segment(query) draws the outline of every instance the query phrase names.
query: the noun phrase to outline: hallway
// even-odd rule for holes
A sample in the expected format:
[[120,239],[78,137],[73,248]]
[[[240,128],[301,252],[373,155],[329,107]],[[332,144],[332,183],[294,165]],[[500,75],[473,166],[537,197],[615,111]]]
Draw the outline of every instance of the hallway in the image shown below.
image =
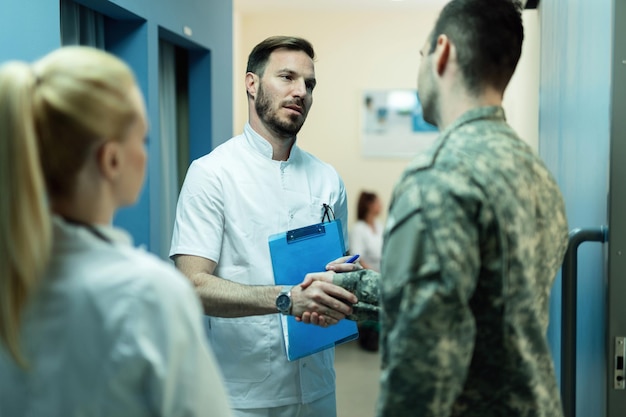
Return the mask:
[[363,350],[356,340],[339,346],[335,350],[335,362],[337,389],[337,403],[338,417],[375,417],[375,407],[379,391],[380,359],[380,352],[370,352]]

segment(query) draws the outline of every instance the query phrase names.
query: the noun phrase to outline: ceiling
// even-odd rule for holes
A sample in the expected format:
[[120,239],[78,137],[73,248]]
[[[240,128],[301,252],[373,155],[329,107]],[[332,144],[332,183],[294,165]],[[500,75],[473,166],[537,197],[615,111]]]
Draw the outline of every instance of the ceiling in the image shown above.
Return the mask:
[[270,11],[287,10],[309,10],[330,11],[348,10],[355,11],[385,11],[408,10],[416,10],[428,7],[440,8],[450,0],[233,0],[235,12],[242,12]]

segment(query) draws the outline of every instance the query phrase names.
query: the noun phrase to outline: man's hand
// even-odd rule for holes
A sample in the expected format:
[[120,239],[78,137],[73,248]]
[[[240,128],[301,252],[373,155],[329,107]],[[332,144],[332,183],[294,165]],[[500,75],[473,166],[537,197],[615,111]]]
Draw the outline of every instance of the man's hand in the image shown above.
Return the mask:
[[[314,282],[321,281],[334,284],[339,286],[358,297],[359,301],[351,305],[352,309],[352,313],[346,316],[347,319],[355,321],[372,320],[377,321],[379,318],[380,307],[379,306],[379,292],[380,274],[372,271],[360,268],[353,272],[342,274],[343,273],[336,274],[331,271],[323,273],[307,274],[301,286],[305,286],[310,285]],[[324,315],[314,311],[307,311],[300,317],[296,319],[305,323],[309,323],[323,326],[330,324]]]
[[[332,283],[336,278],[334,273],[349,272],[363,269],[358,263],[346,263],[352,256],[343,256],[329,263],[326,267],[328,272],[312,273],[307,274],[300,286],[305,289],[312,285],[315,282],[321,282]],[[307,310],[303,312],[301,316],[296,316],[296,320],[309,324],[319,325],[325,327],[329,325],[336,324],[334,317],[330,317],[323,312]],[[352,293],[348,292],[353,298],[342,298],[353,305],[359,301]],[[349,317],[352,313],[352,311],[342,318]]]
[[346,263],[352,256],[345,256],[337,259],[327,264],[326,269],[328,271],[333,271],[338,273],[345,272],[350,272],[358,270],[363,269],[361,265],[357,262],[358,263]]
[[363,269],[358,263],[345,263],[352,256],[343,256],[333,261],[326,265],[326,270],[330,272],[322,273],[324,272],[316,273],[310,273],[306,275],[304,281],[299,285],[303,288],[306,288],[311,285],[314,281],[322,281],[332,283],[335,278],[334,273],[350,272]]
[[332,283],[334,272],[309,273],[300,285],[294,286],[291,291],[292,303],[292,313],[296,318],[296,320],[325,327],[329,325],[333,325],[352,313],[352,305],[358,301],[356,297],[348,291]]

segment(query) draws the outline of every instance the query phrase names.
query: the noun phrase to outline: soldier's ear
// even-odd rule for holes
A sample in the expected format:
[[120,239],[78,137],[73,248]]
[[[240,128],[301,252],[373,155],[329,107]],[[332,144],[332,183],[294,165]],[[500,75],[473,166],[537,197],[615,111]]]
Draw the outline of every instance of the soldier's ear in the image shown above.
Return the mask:
[[435,50],[433,53],[433,59],[435,63],[435,70],[439,76],[443,75],[450,61],[452,45],[449,38],[444,33],[438,36],[436,45]]

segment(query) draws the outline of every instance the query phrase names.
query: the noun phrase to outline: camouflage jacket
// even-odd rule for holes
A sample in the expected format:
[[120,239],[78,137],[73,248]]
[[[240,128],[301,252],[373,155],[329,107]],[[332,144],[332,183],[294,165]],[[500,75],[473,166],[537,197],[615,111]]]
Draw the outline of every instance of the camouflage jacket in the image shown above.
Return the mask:
[[355,321],[378,321],[380,312],[379,299],[379,273],[371,270],[364,269],[354,272],[336,274],[333,279],[333,283],[344,288],[357,296],[358,302],[352,306],[353,313],[346,318]]
[[[380,290],[382,359],[381,393],[377,416],[552,417],[562,416],[562,409],[551,356],[546,339],[549,311],[549,296],[553,281],[561,265],[568,241],[568,230],[562,196],[555,181],[538,156],[508,127],[501,107],[486,107],[469,111],[443,132],[431,149],[417,156],[407,168],[394,190],[385,232],[381,275],[367,271],[341,274],[337,282],[352,285],[361,302],[377,304],[371,295]],[[354,313],[367,310],[359,306]]]

